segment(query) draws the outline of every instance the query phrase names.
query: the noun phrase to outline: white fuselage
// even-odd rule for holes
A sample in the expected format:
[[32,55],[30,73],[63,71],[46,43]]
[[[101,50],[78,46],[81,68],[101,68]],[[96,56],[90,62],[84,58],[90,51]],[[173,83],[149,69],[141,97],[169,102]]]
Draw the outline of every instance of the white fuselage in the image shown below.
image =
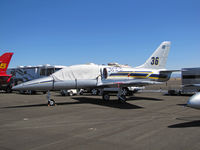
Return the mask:
[[118,67],[99,65],[91,64],[93,65],[76,65],[68,67],[57,72],[48,77],[38,79],[23,83],[14,87],[14,89],[19,90],[54,90],[71,89],[92,88],[98,88],[98,85],[102,85],[106,82],[111,82],[130,81],[135,80],[150,81],[154,81],[161,82],[166,81],[170,78],[170,74],[161,74],[160,72],[161,70],[144,69],[140,68],[141,69],[129,67]]
[[164,70],[166,63],[167,59],[170,48],[170,41],[163,41],[160,45],[154,52],[146,61],[144,64],[135,68],[130,67],[118,66],[109,66],[90,64],[76,65],[67,67],[55,73],[48,77],[24,83],[20,85],[13,87],[14,90],[58,90],[63,89],[86,88],[90,88],[94,87],[97,88],[112,87],[120,84],[120,87],[137,86],[141,85],[142,86],[150,84],[154,84],[156,82],[162,82],[166,81],[170,78],[171,72]]

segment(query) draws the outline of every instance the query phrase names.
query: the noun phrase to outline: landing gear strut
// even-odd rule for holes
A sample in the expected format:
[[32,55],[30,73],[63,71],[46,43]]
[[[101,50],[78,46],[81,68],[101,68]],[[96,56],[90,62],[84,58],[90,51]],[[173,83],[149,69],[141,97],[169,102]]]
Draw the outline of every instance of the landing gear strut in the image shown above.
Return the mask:
[[126,96],[127,92],[126,89],[120,88],[119,89],[117,96],[119,101],[124,103],[125,101],[126,103]]
[[50,92],[49,90],[47,94],[48,106],[55,106],[55,101],[49,97],[51,96]]
[[[126,88],[119,88],[118,91],[117,96],[119,101],[123,103],[126,102],[126,98],[127,92],[128,92]],[[103,91],[102,92],[102,99],[106,101],[108,101],[110,98],[109,92]]]

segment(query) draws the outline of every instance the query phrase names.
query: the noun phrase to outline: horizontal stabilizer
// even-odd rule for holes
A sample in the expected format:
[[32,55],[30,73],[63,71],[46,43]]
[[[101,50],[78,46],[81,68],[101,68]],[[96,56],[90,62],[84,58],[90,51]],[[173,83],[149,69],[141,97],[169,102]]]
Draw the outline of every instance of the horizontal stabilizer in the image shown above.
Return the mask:
[[192,87],[190,86],[196,87],[200,87],[200,84],[189,84],[182,86],[185,87]]
[[165,73],[163,72],[167,73],[178,72],[179,72],[182,70],[164,70],[159,72],[161,72]]

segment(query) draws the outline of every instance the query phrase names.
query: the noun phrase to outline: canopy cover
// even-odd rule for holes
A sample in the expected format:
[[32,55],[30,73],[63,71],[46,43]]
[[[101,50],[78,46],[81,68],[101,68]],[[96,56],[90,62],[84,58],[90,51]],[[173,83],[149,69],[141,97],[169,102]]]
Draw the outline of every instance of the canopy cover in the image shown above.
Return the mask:
[[55,81],[66,80],[84,79],[96,79],[100,74],[100,68],[102,68],[98,65],[94,64],[85,64],[83,65],[75,65],[67,67],[58,71],[51,75],[54,79]]

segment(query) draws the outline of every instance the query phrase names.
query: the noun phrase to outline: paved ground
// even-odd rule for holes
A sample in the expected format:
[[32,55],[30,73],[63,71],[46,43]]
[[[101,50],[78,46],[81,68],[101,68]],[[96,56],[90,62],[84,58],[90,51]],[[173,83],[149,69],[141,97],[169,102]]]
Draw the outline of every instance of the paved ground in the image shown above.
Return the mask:
[[135,97],[130,97],[126,104],[120,104],[113,96],[111,101],[107,102],[100,100],[101,97],[87,96],[62,97],[55,93],[53,97],[57,101],[57,106],[53,107],[47,107],[46,102],[45,95],[34,95],[6,94],[0,93],[0,150],[53,150],[57,149],[62,150],[70,149],[75,150],[94,150],[111,149],[120,150],[124,149],[149,150],[196,150],[200,148],[200,144],[199,140],[200,134],[200,111],[184,107],[185,104],[189,97],[187,96],[164,96],[160,93],[141,93],[135,95]]

